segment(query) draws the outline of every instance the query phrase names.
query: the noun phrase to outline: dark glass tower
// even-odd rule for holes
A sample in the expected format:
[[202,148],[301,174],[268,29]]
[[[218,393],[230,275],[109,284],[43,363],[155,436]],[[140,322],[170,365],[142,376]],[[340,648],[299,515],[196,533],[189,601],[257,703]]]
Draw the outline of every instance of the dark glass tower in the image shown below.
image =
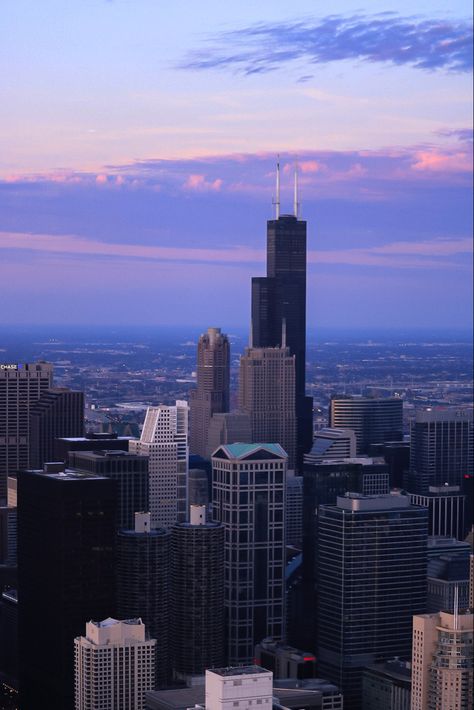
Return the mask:
[[306,255],[307,251],[306,222],[293,215],[281,215],[276,219],[267,221],[267,276],[252,278],[252,347],[281,347],[285,338],[291,355],[295,355],[295,385],[297,424],[297,462],[301,464],[303,454],[311,448],[312,440],[312,399],[305,396],[306,322]]
[[115,486],[111,480],[82,471],[22,471],[18,477],[18,572],[20,700],[22,709],[72,710],[74,706],[74,638],[82,634],[87,621],[106,618],[115,614],[114,546],[115,530]]
[[42,468],[44,463],[54,461],[54,453],[55,439],[61,437],[82,437],[84,433],[84,392],[70,390],[66,388],[51,388],[45,392],[30,410],[30,467],[36,469]]

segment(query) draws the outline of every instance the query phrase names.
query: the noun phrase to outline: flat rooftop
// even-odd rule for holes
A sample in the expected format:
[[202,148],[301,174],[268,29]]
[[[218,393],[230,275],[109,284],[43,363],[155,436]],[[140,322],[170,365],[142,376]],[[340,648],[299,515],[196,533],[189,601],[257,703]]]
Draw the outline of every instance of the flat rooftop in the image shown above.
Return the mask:
[[265,673],[270,672],[260,666],[254,665],[250,665],[248,666],[243,666],[220,668],[215,668],[209,669],[209,671],[218,675],[225,677],[241,675],[251,675]]

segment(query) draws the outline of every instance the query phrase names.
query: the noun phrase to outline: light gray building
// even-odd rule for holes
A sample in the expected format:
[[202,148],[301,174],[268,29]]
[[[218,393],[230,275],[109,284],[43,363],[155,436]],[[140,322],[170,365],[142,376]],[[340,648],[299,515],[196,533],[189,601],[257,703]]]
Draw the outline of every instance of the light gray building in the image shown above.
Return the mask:
[[339,429],[326,427],[316,432],[314,437],[313,444],[311,451],[304,455],[304,464],[315,464],[320,463],[325,460],[352,458],[356,456],[357,446],[356,437],[354,431],[350,429]]

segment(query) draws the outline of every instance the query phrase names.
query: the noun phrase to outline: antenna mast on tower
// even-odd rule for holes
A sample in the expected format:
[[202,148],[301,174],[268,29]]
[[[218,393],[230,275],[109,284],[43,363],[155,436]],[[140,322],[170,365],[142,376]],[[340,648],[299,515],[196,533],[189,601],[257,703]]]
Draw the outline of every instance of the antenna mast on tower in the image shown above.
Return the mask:
[[277,156],[276,173],[276,198],[273,203],[275,206],[275,219],[278,220],[280,215],[280,170],[279,155]]
[[294,169],[294,215],[298,220],[299,216],[299,209],[300,205],[298,199],[298,162],[296,158]]

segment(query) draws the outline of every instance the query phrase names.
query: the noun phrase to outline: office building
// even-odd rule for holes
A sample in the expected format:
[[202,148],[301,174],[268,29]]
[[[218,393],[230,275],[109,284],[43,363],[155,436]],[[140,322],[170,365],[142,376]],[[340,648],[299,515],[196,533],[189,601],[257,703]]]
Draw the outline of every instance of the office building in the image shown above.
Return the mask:
[[318,464],[325,460],[341,460],[347,458],[351,458],[356,456],[356,439],[354,431],[347,429],[341,429],[323,428],[315,433],[312,448],[304,457],[304,464]]
[[140,616],[152,638],[156,639],[156,686],[160,687],[166,684],[171,672],[169,636],[170,632],[170,533],[162,529],[151,529],[150,513],[136,513],[134,527],[129,530],[121,530],[117,536],[116,572],[117,590],[117,615],[122,618],[132,618]]
[[9,505],[0,506],[0,565],[15,566],[17,561],[17,508]]
[[238,442],[251,442],[252,433],[250,417],[247,413],[236,411],[237,412],[217,413],[212,416],[209,425],[207,457],[210,459],[217,448],[222,445]]
[[118,710],[145,710],[145,692],[154,689],[155,667],[155,650],[156,640],[149,637],[141,619],[116,620],[110,617],[102,621],[89,621],[86,625],[85,636],[76,637],[74,641],[75,657],[75,710],[88,710],[111,709]]
[[171,533],[171,629],[172,663],[175,677],[185,680],[194,676],[204,675],[205,669],[224,665],[225,657],[224,632],[225,628],[224,609],[224,528],[222,524],[206,521],[206,506],[191,506],[190,511],[189,522],[179,524],[173,527]]
[[407,488],[408,482],[408,475],[410,464],[410,442],[405,440],[399,441],[391,441],[375,444],[369,447],[369,456],[378,457],[383,457],[389,469],[390,483],[390,488]]
[[302,548],[303,526],[303,477],[295,475],[293,471],[287,471],[286,494],[285,522],[286,538],[286,544],[300,549]]
[[114,570],[115,516],[116,496],[114,483],[108,478],[52,466],[50,470],[46,464],[46,471],[22,471],[18,477],[18,578],[21,709],[34,710],[45,707],[49,710],[70,710],[74,705],[74,678],[73,641],[82,631],[87,620],[105,617],[109,611],[115,613],[115,585]]
[[363,671],[362,686],[362,705],[365,710],[410,710],[411,696],[411,662],[395,658],[390,660],[372,665]]
[[203,468],[193,468],[188,470],[188,500],[189,506],[194,505],[204,505],[208,510],[210,502],[211,476],[208,471]]
[[428,560],[427,573],[427,613],[434,613],[443,611],[454,612],[455,600],[457,598],[459,608],[464,609],[469,608],[469,557],[461,554],[446,554]]
[[255,443],[267,441],[279,442],[288,456],[288,468],[293,469],[295,464],[296,448],[295,371],[295,356],[291,355],[287,346],[268,348],[247,348],[240,361],[239,404],[241,410],[248,414],[251,424],[251,441]]
[[30,453],[29,468],[38,469],[43,467],[44,463],[54,461],[54,453],[55,439],[61,437],[82,437],[84,433],[84,392],[74,391],[64,388],[51,388],[44,392],[41,396],[30,408]]
[[413,621],[412,685],[411,710],[469,710],[473,705],[474,700],[473,659],[473,614],[456,610],[454,613],[442,612],[434,614],[423,614],[414,616]]
[[205,710],[226,710],[231,707],[238,707],[247,708],[253,705],[261,705],[269,710],[272,705],[272,673],[254,665],[231,668],[216,668],[206,671],[205,680]]
[[466,532],[465,509],[465,497],[458,486],[430,486],[425,494],[409,493],[412,504],[425,507],[429,510],[429,536],[437,536],[454,537],[460,540],[464,539]]
[[117,530],[124,529],[133,529],[135,520],[135,513],[149,510],[149,482],[148,457],[118,450],[85,451],[69,452],[69,465],[74,468],[107,477],[115,481],[117,492],[116,525]]
[[91,451],[108,450],[106,451],[118,450],[129,451],[129,442],[132,437],[126,436],[119,436],[113,433],[106,433],[88,432],[85,436],[77,437],[65,437],[56,439],[54,447],[54,461],[62,461],[67,465],[69,453],[84,451]]
[[30,464],[30,412],[32,407],[53,384],[53,365],[46,363],[40,362],[27,364],[6,363],[0,364],[0,504],[5,503],[7,495],[7,476],[16,471],[29,468]]
[[333,396],[330,401],[329,414],[329,428],[352,429],[356,435],[357,455],[368,454],[371,445],[391,440],[401,440],[403,435],[403,401],[395,397],[385,398],[354,396]]
[[316,674],[316,659],[314,654],[297,649],[281,642],[276,642],[271,639],[265,639],[256,645],[255,654],[255,660],[256,664],[268,670],[272,671],[274,679],[295,679],[299,680],[306,679],[315,678]]
[[0,676],[4,684],[17,691],[19,686],[18,677],[18,658],[19,654],[18,643],[18,599],[17,590],[13,588],[8,587],[1,593],[0,604]]
[[280,444],[231,444],[218,448],[213,457],[213,520],[223,523],[225,530],[225,596],[227,651],[228,664],[248,663],[253,657],[255,645],[263,639],[270,636],[277,640],[283,640],[285,625],[285,533],[284,528],[287,455]]
[[188,443],[188,404],[183,401],[178,401],[172,406],[148,407],[140,440],[132,440],[129,444],[129,452],[147,456],[149,460],[149,504],[152,528],[171,528],[175,523],[186,521],[187,505],[187,479],[189,450]]
[[229,411],[230,373],[230,345],[227,335],[223,334],[219,328],[208,328],[207,332],[199,337],[197,351],[197,388],[190,391],[190,451],[206,458],[208,449],[208,434],[211,417],[215,413],[224,413]]
[[425,609],[426,593],[427,510],[410,505],[408,496],[397,494],[370,496],[350,493],[343,497],[338,497],[336,506],[320,506],[318,530],[318,593],[317,597],[318,617],[318,653],[319,673],[337,684],[343,692],[345,710],[361,710],[362,694],[361,676],[363,667],[397,656],[406,657],[411,654],[411,627],[413,615]]
[[[312,398],[305,395],[306,343],[306,294],[307,226],[306,221],[299,219],[295,181],[295,194],[293,214],[280,214],[279,186],[277,190],[276,209],[275,219],[267,221],[267,261],[266,276],[252,278],[251,334],[252,346],[256,348],[272,348],[284,346],[281,333],[285,331],[285,339],[291,355],[295,355],[295,402],[297,417],[297,455],[298,467],[302,464],[304,454],[311,448],[313,431],[312,412]],[[277,168],[277,179],[279,183],[279,168]]]
[[472,474],[474,461],[474,425],[472,409],[440,408],[430,408],[423,410],[417,410],[411,426],[411,441],[410,472],[408,489],[411,493],[428,494],[431,487],[440,488],[444,486],[462,486],[464,476]]
[[461,556],[467,560],[471,551],[471,547],[470,542],[457,540],[456,538],[443,536],[428,536],[428,546],[427,550],[428,556],[428,562],[433,559],[436,559],[445,555],[454,556]]

